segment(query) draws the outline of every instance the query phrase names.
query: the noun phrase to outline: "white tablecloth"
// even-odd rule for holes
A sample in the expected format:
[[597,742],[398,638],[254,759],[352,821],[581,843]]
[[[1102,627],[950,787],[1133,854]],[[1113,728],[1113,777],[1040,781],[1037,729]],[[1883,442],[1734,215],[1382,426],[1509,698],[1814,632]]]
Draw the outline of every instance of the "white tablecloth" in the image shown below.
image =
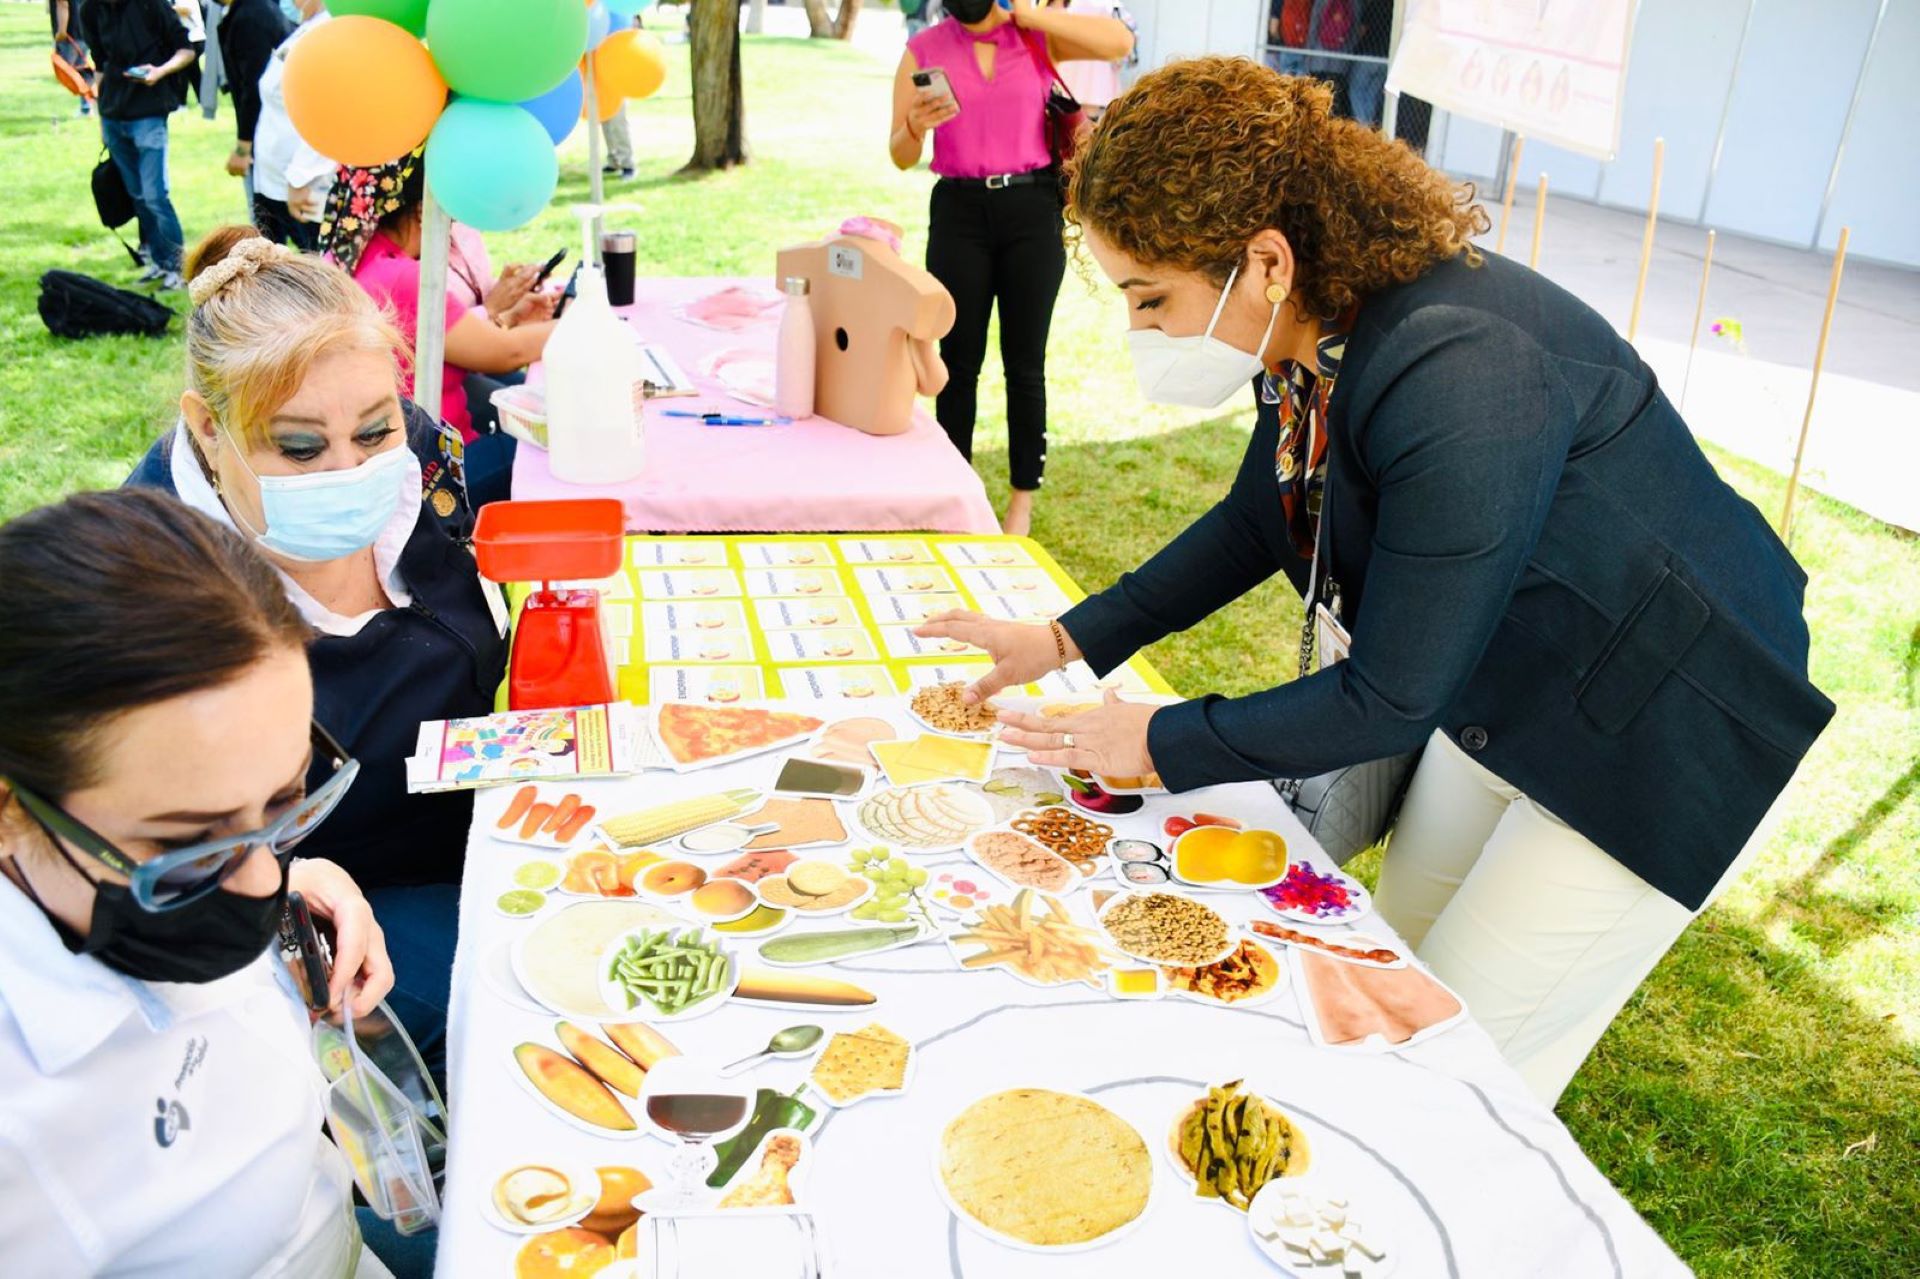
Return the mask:
[[[804,1197],[826,1231],[836,1279],[1019,1279],[1023,1276],[1175,1279],[1278,1274],[1253,1246],[1241,1213],[1192,1198],[1160,1149],[1174,1113],[1207,1085],[1239,1079],[1283,1104],[1307,1129],[1316,1182],[1345,1191],[1357,1216],[1388,1227],[1403,1278],[1555,1275],[1557,1279],[1685,1274],[1685,1268],[1585,1157],[1552,1112],[1534,1100],[1471,1021],[1404,1051],[1370,1055],[1313,1048],[1293,989],[1253,1009],[1217,1008],[1179,999],[1118,1003],[1086,986],[1038,989],[1000,971],[961,972],[936,942],[827,968],[878,993],[878,1005],[852,1011],[765,1009],[739,1003],[664,1029],[685,1052],[733,1058],[757,1050],[775,1029],[806,1021],[848,1031],[876,1019],[916,1042],[917,1070],[907,1094],[822,1113]],[[551,1043],[554,1018],[508,1002],[481,976],[480,965],[529,924],[501,917],[492,904],[529,850],[488,838],[508,791],[481,794],[467,860],[450,1026],[451,1156],[438,1266],[442,1279],[508,1276],[521,1239],[490,1227],[480,1210],[495,1176],[523,1160],[636,1165],[663,1180],[669,1150],[655,1138],[619,1141],[595,1137],[550,1115],[512,1078],[511,1046],[529,1038]],[[953,1220],[935,1188],[931,1154],[944,1123],[972,1099],[999,1088],[1030,1085],[1087,1092],[1132,1122],[1154,1148],[1154,1197],[1141,1227],[1094,1252],[1046,1256],[1006,1249]],[[1283,833],[1294,855],[1328,863],[1269,786],[1248,784],[1149,799],[1143,813],[1112,820],[1120,834],[1155,838],[1166,814],[1217,811]],[[604,812],[621,812],[683,794],[770,783],[779,756],[766,755],[681,778],[661,771],[578,788]],[[763,1066],[755,1082],[790,1090],[806,1072],[806,1062]],[[1236,921],[1267,911],[1250,894],[1206,898]],[[1364,930],[1391,939],[1376,916]]]

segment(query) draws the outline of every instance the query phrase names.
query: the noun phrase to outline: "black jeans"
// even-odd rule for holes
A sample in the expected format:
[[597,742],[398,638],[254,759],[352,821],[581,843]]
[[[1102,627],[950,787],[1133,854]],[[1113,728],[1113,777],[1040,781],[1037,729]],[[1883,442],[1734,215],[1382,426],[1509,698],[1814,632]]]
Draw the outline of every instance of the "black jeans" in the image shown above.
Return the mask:
[[318,251],[318,224],[300,221],[293,216],[286,202],[261,195],[256,192],[252,200],[252,222],[263,237],[277,244],[289,245],[301,252],[314,253]]
[[1053,181],[997,189],[940,181],[931,196],[927,268],[950,292],[956,303],[956,321],[939,348],[951,378],[937,400],[937,418],[963,456],[970,458],[977,407],[977,380],[984,360],[990,313],[998,300],[1001,356],[1005,375],[1012,488],[1032,491],[1041,485],[1046,451],[1045,355],[1054,303],[1065,269],[1061,194]]

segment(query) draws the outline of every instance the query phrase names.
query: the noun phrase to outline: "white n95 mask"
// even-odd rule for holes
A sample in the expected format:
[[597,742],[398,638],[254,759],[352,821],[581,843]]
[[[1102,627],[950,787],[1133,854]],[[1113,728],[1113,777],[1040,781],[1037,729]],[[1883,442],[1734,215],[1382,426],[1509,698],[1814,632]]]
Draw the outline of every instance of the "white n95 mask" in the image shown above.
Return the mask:
[[1204,334],[1174,337],[1158,329],[1131,330],[1127,336],[1142,397],[1151,402],[1201,408],[1215,408],[1265,370],[1262,355],[1279,317],[1281,304],[1276,302],[1256,353],[1247,353],[1213,335],[1238,273],[1238,265],[1230,274]]

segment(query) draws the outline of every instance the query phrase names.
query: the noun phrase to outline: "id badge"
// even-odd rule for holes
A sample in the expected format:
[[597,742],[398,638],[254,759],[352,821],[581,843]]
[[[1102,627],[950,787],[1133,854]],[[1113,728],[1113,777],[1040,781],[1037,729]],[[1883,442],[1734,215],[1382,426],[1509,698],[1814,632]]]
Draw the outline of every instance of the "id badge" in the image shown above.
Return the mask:
[[1351,649],[1351,635],[1324,603],[1317,603],[1314,608],[1314,625],[1319,669],[1324,670],[1348,657]]

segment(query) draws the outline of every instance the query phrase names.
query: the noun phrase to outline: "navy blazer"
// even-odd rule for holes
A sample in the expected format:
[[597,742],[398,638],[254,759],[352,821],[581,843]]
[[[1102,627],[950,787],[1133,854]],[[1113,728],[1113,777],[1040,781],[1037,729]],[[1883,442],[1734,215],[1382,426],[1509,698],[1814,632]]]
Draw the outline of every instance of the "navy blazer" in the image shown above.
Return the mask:
[[[1351,331],[1329,409],[1329,471],[1321,549],[1324,574],[1339,585],[1353,644],[1348,661],[1247,697],[1206,696],[1155,713],[1148,730],[1151,759],[1173,790],[1258,778],[1301,777],[1418,748],[1435,728],[1669,897],[1693,909],[1702,904],[1833,713],[1833,704],[1808,681],[1803,572],[1757,511],[1721,480],[1637,353],[1590,307],[1534,272],[1489,253],[1479,268],[1457,258],[1366,300]],[[1274,479],[1277,411],[1264,405],[1230,493],[1145,564],[1061,618],[1094,669],[1103,674],[1149,643],[1190,626],[1281,570],[1303,589],[1308,570],[1287,539]],[[1297,636],[1278,634],[1248,648],[1279,679],[1293,673]]]
[[[409,607],[384,609],[352,636],[315,635],[307,647],[315,688],[315,716],[361,765],[360,775],[332,813],[300,846],[301,855],[329,858],[348,870],[364,890],[393,885],[459,882],[472,810],[472,792],[408,795],[404,760],[413,753],[421,721],[491,713],[508,654],[466,543],[472,519],[442,432],[413,403],[403,400],[409,444],[423,464],[422,514],[400,555],[397,569],[412,598]],[[171,429],[145,456],[126,483],[171,491]],[[325,780],[326,763],[316,760],[310,786]]]

